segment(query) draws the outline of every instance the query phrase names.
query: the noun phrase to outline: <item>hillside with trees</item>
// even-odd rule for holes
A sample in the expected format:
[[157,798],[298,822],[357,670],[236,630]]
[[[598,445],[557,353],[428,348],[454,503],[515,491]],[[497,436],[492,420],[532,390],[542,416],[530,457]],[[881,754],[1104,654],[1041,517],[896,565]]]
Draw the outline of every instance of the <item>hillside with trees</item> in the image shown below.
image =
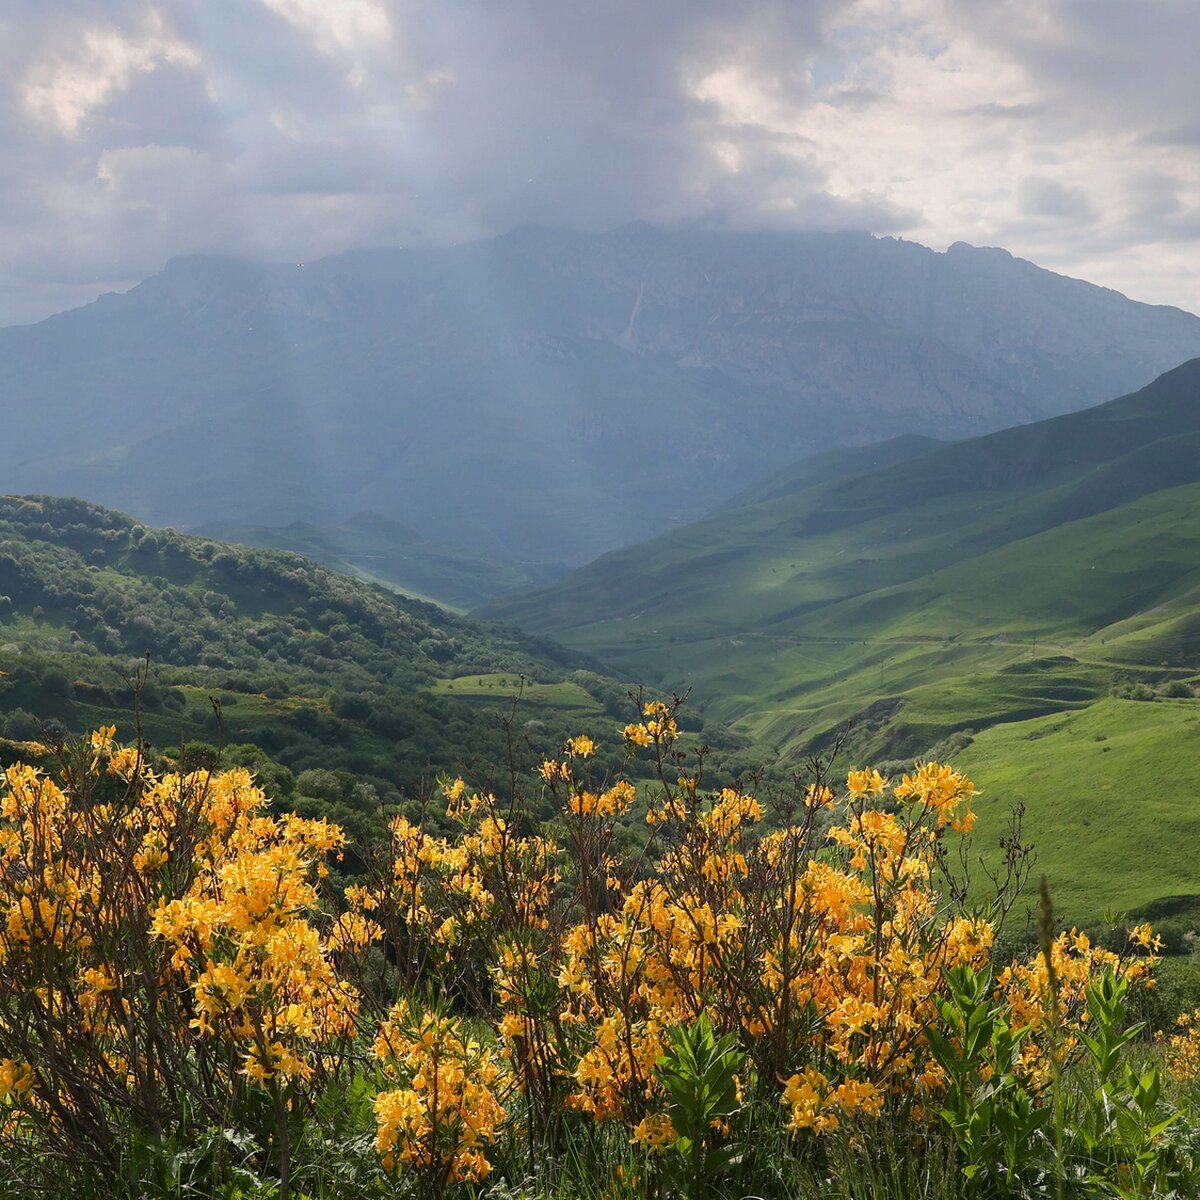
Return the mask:
[[[148,655],[150,673],[141,688],[143,734],[161,751],[177,753],[182,745],[197,762],[223,747],[224,761],[239,761],[263,772],[280,804],[303,795],[330,813],[349,806],[377,822],[379,805],[419,797],[446,771],[472,770],[485,779],[507,772],[509,741],[499,718],[510,714],[519,754],[555,746],[582,722],[632,711],[628,686],[597,671],[594,662],[551,642],[466,618],[329,570],[293,553],[250,549],[146,526],[120,513],[78,500],[44,497],[2,497],[0,509],[0,736],[16,742],[42,737],[46,725],[76,732],[111,722],[131,732],[135,676]],[[728,751],[735,770],[747,741],[712,726],[711,734]]]

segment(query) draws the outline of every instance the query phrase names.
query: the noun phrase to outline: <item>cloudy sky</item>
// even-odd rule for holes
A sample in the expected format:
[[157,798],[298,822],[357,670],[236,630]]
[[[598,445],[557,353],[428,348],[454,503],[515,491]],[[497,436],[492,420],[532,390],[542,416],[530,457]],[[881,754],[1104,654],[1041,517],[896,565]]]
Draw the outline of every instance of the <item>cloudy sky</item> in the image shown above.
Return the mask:
[[5,0],[0,30],[0,325],[28,321],[131,285],[177,254],[204,250],[292,260],[370,244],[469,239],[533,221],[596,230],[634,218],[740,228],[865,228],[942,248],[956,240],[1003,246],[1042,265],[1116,288],[1136,298],[1200,311],[1200,5],[1194,0],[158,0]]

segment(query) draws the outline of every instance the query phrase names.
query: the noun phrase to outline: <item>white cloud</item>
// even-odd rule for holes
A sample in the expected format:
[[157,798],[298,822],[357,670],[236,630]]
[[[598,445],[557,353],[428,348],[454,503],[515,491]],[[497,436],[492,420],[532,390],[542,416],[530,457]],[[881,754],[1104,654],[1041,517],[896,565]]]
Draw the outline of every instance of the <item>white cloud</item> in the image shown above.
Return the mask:
[[0,322],[43,314],[53,279],[93,272],[97,289],[150,270],[171,254],[213,249],[301,258],[360,244],[483,236],[529,221],[602,228],[636,217],[745,227],[870,228],[943,247],[956,239],[995,246],[1146,299],[1200,307],[1200,77],[1191,60],[1200,36],[1200,5],[1188,0],[786,0],[597,0],[157,0],[9,0],[0,42]]
[[196,67],[201,60],[194,48],[165,31],[161,15],[154,9],[148,10],[142,30],[133,37],[124,36],[117,28],[80,22],[64,34],[62,46],[30,68],[22,86],[25,105],[33,117],[50,124],[65,136],[75,136],[87,115],[110,99],[113,93],[125,89],[136,72],[152,72],[161,65]]
[[386,8],[377,0],[261,0],[265,6],[308,35],[322,53],[356,52],[374,49],[391,36],[391,24]]
[[1172,20],[1146,16],[1147,6],[1117,1],[1022,0],[983,5],[968,0],[860,0],[829,25],[823,47],[811,59],[812,101],[787,109],[759,82],[721,71],[695,84],[696,93],[718,106],[725,120],[793,139],[791,153],[823,178],[829,195],[848,202],[867,194],[891,212],[912,215],[900,232],[938,248],[957,240],[1001,245],[1053,269],[1089,277],[1143,299],[1200,308],[1200,269],[1178,251],[1184,243],[1200,250],[1200,157],[1180,154],[1180,144],[1200,141],[1187,121],[1200,106],[1200,75],[1183,61],[1200,38],[1200,6],[1168,3]]

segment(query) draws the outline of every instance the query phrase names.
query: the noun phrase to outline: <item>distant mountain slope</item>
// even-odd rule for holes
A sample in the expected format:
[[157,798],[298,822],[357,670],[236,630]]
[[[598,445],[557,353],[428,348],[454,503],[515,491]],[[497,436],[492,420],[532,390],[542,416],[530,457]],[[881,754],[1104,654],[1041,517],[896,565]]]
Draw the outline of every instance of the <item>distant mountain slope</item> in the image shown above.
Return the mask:
[[179,259],[132,291],[28,327],[0,329],[0,362],[7,439],[24,451],[6,464],[6,488],[23,491],[71,491],[171,524],[336,525],[355,512],[374,511],[439,541],[523,563],[574,563],[694,519],[763,477],[817,451],[906,434],[958,438],[1085,406],[1129,390],[1200,351],[1200,319],[1177,310],[1136,304],[1111,291],[1051,274],[1001,252],[956,245],[942,255],[910,243],[858,234],[749,234],[661,231],[637,224],[600,236],[530,228],[475,245],[348,254],[306,264],[261,265],[211,258]]
[[808,457],[777,472],[743,490],[719,506],[719,510],[742,507],[786,496],[838,477],[863,473],[918,458],[943,444],[938,439],[917,435],[901,435],[886,441],[848,448],[831,450]]
[[707,712],[794,755],[827,746],[849,724],[851,760],[900,763],[930,753],[952,758],[981,785],[979,846],[993,848],[1004,833],[1008,804],[1020,802],[1059,908],[1077,919],[1092,919],[1110,905],[1132,908],[1166,901],[1200,909],[1194,854],[1200,842],[1200,701],[1193,696],[1200,683],[1200,359],[1169,372],[1138,393],[1090,410],[948,446],[862,474],[850,473],[710,517],[649,542],[609,554],[546,589],[492,603],[484,611],[592,653],[625,676],[678,688],[690,686]]
[[[1190,668],[1200,655],[1200,641],[1168,632],[1188,616],[1200,575],[1200,359],[1162,376],[1140,392],[1096,408],[948,446],[882,469],[842,476],[767,501],[722,512],[642,545],[613,552],[547,588],[489,604],[484,612],[586,650],[628,674],[674,685],[692,685],[718,713],[785,742],[818,737],[881,696],[899,696],[959,672],[995,669],[1064,643],[1088,642],[1088,658]],[[947,716],[919,721],[912,697],[891,710],[876,749],[916,753],[947,730]],[[952,724],[961,728],[999,719],[984,691],[964,700]]]
[[407,527],[376,514],[360,513],[333,527],[300,522],[278,527],[213,524],[199,527],[195,533],[235,543],[302,554],[336,570],[390,586],[406,594],[464,610],[507,592],[547,582],[560,573],[539,564],[518,564],[444,544],[431,542]]

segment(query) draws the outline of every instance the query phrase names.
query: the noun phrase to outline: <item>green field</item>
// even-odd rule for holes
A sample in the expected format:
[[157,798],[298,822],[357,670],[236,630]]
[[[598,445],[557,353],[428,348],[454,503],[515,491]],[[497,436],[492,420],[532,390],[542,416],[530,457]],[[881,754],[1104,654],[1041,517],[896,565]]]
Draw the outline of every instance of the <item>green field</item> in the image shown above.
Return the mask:
[[603,706],[579,684],[570,682],[540,683],[523,679],[513,674],[494,673],[483,675],[466,675],[455,678],[435,680],[431,690],[434,694],[464,701],[480,701],[492,704],[516,701],[519,705],[554,710],[567,714],[593,718],[603,712]]
[[1200,901],[1200,870],[1196,851],[1200,843],[1200,700],[1162,700],[1152,703],[1107,698],[1083,709],[992,727],[955,755],[955,763],[981,787],[975,843],[987,854],[1005,832],[1009,810],[1015,802],[1026,805],[1025,840],[1037,847],[1037,872],[1048,876],[1058,910],[1071,919],[1089,920],[1108,910],[1127,913],[1159,900],[1188,897]]

